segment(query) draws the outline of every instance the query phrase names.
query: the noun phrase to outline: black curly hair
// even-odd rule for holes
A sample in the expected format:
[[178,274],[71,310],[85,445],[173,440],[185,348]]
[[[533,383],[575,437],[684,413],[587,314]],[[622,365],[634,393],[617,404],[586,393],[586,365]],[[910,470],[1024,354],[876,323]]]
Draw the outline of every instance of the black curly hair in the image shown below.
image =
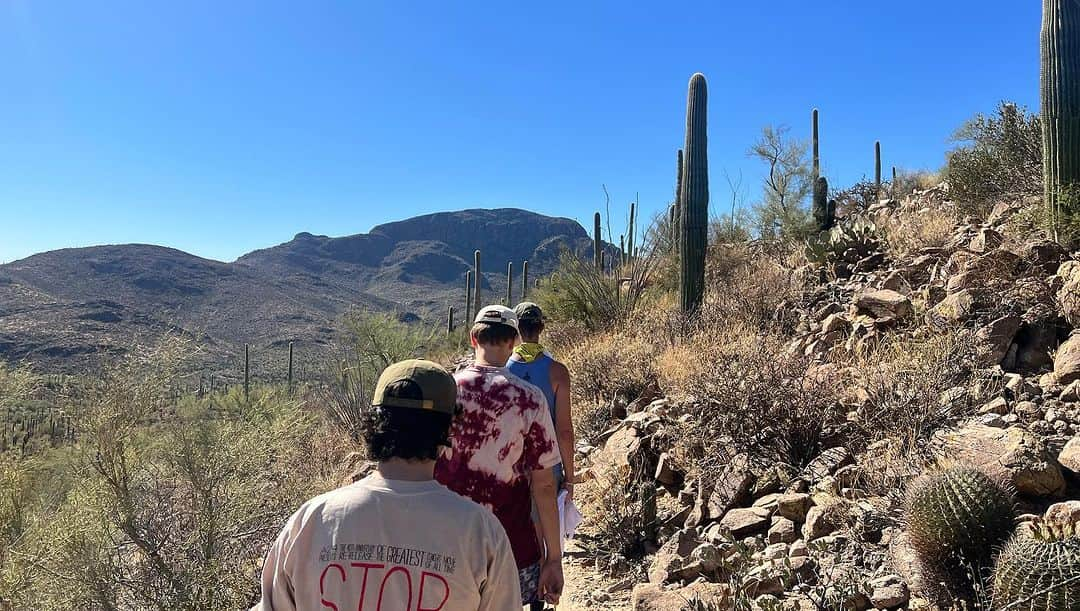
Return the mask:
[[[361,419],[360,430],[370,460],[381,461],[396,458],[408,460],[434,460],[438,457],[440,445],[450,447],[449,434],[452,418],[449,414],[422,409],[388,406],[373,406]],[[421,393],[417,385],[404,381],[388,387],[387,392],[399,398],[422,399]]]

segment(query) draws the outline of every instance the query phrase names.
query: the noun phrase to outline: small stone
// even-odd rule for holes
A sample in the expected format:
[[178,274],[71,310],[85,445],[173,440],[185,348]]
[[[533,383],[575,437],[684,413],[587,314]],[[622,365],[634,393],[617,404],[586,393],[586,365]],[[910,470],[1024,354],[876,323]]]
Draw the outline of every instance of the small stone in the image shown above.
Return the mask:
[[1013,407],[1013,413],[1019,417],[1027,420],[1042,419],[1042,412],[1037,404],[1031,401],[1020,401]]
[[998,428],[1005,428],[1006,424],[1003,416],[996,413],[986,413],[976,418],[974,422],[980,425]]
[[879,320],[889,321],[905,317],[912,311],[911,301],[905,296],[893,290],[884,289],[865,292],[856,297],[855,304],[860,311],[870,315]]
[[703,543],[693,550],[690,557],[691,561],[699,563],[700,569],[704,572],[712,572],[719,568],[723,563],[723,552],[719,547],[711,543]]
[[720,523],[734,538],[740,538],[758,533],[766,529],[769,525],[771,512],[763,508],[737,508],[727,512]]
[[791,544],[789,550],[789,557],[804,557],[809,555],[808,547],[805,541],[800,539]]
[[848,450],[842,446],[828,449],[824,451],[807,465],[803,472],[812,482],[833,474],[841,467],[849,464],[854,461]]
[[875,609],[891,609],[903,606],[909,601],[910,595],[908,587],[898,575],[888,575],[870,581],[871,593],[869,599]]
[[683,479],[683,475],[674,462],[672,458],[668,453],[664,452],[659,457],[655,474],[655,481],[666,486],[677,486],[681,484]]
[[759,553],[763,559],[774,560],[783,558],[788,556],[789,546],[784,542],[771,544]]
[[991,414],[1003,415],[1008,413],[1008,401],[1003,397],[999,397],[982,406],[979,411],[980,414]]
[[1058,462],[1064,467],[1075,474],[1080,474],[1080,436],[1075,436],[1069,440],[1061,451],[1058,457]]
[[828,535],[836,530],[836,525],[832,523],[824,507],[814,506],[808,511],[805,522],[802,529],[803,538],[808,541],[812,541]]
[[1059,347],[1054,357],[1054,376],[1058,384],[1066,385],[1076,380],[1080,379],[1080,335],[1074,333]]
[[784,543],[791,543],[795,541],[799,538],[799,534],[797,526],[795,522],[787,518],[780,516],[775,516],[772,520],[772,524],[768,532],[767,536],[769,544]]
[[810,494],[794,492],[790,492],[782,495],[777,499],[777,511],[782,516],[797,523],[803,523],[812,504],[812,498]]
[[1054,504],[1050,506],[1045,513],[1044,518],[1046,521],[1059,526],[1072,528],[1074,532],[1080,524],[1080,501],[1074,500]]

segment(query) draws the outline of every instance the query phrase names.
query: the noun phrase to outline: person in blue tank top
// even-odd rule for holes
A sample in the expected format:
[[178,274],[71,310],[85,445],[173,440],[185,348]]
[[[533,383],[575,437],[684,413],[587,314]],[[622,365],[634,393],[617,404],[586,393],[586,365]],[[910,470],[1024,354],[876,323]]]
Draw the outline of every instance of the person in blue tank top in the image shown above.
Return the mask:
[[575,435],[572,420],[570,393],[570,376],[567,367],[553,358],[540,344],[540,336],[545,327],[543,312],[536,303],[524,302],[515,307],[522,342],[516,346],[506,366],[509,371],[520,378],[538,387],[546,397],[555,427],[562,463],[555,471],[557,485],[568,492],[569,498],[573,498],[573,489],[575,481],[574,455],[575,447]]

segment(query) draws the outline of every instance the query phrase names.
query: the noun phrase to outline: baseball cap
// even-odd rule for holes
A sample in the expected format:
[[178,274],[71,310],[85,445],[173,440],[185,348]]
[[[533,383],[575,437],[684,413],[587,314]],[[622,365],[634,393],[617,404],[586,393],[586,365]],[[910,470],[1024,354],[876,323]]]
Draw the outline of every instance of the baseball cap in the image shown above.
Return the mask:
[[[371,404],[377,407],[397,407],[423,409],[453,415],[457,404],[457,390],[455,380],[445,369],[432,361],[413,359],[392,364],[383,371],[379,378]],[[418,390],[419,398],[394,396],[395,388],[401,381]]]
[[482,323],[501,324],[509,326],[516,330],[518,329],[518,318],[514,310],[504,306],[498,305],[490,305],[480,309],[473,323]]
[[544,315],[539,305],[532,302],[522,302],[515,307],[514,310],[520,322],[526,320],[533,321],[544,322]]

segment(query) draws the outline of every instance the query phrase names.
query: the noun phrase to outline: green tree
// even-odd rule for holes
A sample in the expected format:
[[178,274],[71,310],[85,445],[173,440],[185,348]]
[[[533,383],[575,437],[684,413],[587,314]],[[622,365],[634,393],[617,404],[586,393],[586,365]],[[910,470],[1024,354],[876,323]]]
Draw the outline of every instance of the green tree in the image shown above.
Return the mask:
[[807,156],[807,146],[805,142],[790,138],[788,127],[765,126],[757,142],[750,148],[748,155],[761,161],[768,166],[768,172],[763,181],[763,190],[760,202],[754,208],[755,221],[762,238],[798,238],[806,235],[810,228],[811,220],[805,204],[812,189],[813,174]]

